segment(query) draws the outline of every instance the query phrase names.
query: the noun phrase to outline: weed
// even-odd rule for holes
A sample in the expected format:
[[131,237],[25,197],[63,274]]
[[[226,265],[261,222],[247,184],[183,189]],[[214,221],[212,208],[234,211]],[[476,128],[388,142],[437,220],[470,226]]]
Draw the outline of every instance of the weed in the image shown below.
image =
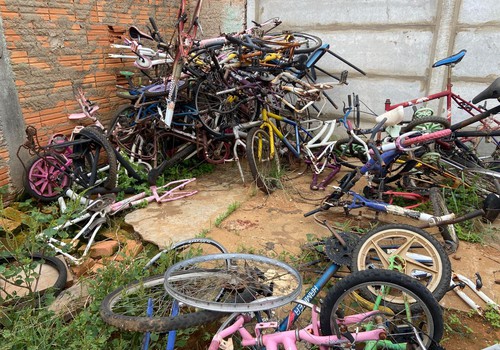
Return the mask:
[[495,328],[500,328],[500,314],[498,310],[492,304],[488,304],[485,310],[484,316],[487,321]]
[[235,211],[240,207],[241,203],[237,202],[234,202],[230,204],[228,208],[224,213],[220,215],[216,218],[214,223],[215,227],[219,227],[224,220],[228,217]]

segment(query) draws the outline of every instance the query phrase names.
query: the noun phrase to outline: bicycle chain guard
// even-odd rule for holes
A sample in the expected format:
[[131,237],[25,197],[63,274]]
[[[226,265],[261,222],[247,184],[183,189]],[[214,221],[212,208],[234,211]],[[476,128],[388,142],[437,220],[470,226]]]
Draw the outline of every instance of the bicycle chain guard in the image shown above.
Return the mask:
[[325,242],[325,252],[329,259],[336,264],[341,265],[350,266],[352,261],[352,253],[357,244],[359,240],[358,236],[352,233],[346,232],[340,232],[338,233],[347,245],[343,246],[339,241],[339,240],[334,237],[328,238]]

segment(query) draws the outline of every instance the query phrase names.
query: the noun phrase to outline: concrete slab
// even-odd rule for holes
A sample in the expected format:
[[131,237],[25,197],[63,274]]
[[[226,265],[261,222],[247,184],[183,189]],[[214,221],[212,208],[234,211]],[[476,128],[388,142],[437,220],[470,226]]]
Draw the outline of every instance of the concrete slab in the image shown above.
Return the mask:
[[217,217],[227,212],[229,206],[236,202],[240,203],[248,198],[251,187],[243,185],[236,166],[233,163],[217,167],[216,171],[208,176],[202,177],[187,186],[185,190],[198,190],[197,194],[187,198],[159,204],[153,202],[146,208],[135,210],[125,216],[125,222],[133,226],[134,230],[140,235],[143,240],[157,245],[161,249],[168,247],[173,243],[193,237],[213,227]]

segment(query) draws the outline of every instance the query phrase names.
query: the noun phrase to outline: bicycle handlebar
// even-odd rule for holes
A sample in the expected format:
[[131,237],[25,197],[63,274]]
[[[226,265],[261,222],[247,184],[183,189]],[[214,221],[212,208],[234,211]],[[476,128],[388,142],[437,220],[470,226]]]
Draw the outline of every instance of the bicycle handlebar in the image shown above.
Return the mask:
[[500,113],[500,105],[497,106],[484,112],[483,112],[475,116],[457,123],[449,127],[453,131],[460,129],[481,120],[493,115]]
[[426,142],[446,137],[450,135],[451,135],[452,131],[449,129],[443,129],[445,130],[441,130],[434,132],[411,138],[401,138],[400,141],[400,145],[404,147],[405,146],[409,146]]
[[245,46],[254,49],[258,51],[267,52],[275,52],[277,51],[271,48],[263,47],[254,44],[250,39],[249,41],[249,36],[247,35],[243,36],[248,40],[244,41],[234,36],[226,35],[225,37],[228,42],[235,44],[239,46]]
[[443,220],[441,221],[437,220],[433,222],[429,222],[419,226],[421,228],[427,228],[437,226],[447,225],[459,223],[465,221],[481,216],[485,214],[485,211],[482,209],[477,209],[462,216],[455,218],[447,220]]

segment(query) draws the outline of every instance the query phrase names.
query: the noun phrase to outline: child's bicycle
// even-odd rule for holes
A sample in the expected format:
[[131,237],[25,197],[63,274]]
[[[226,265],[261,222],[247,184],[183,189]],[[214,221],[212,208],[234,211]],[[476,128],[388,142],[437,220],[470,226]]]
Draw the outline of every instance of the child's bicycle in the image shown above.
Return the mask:
[[[82,189],[88,189],[99,186],[109,190],[116,187],[117,179],[117,158],[113,147],[106,138],[103,125],[99,121],[97,113],[99,107],[86,98],[82,90],[78,89],[76,97],[83,112],[71,114],[68,118],[79,122],[88,121],[93,123],[89,126],[78,125],[74,128],[69,139],[64,135],[60,134],[53,135],[46,146],[41,146],[37,136],[37,131],[32,125],[26,128],[27,141],[18,148],[17,155],[25,169],[24,186],[27,193],[41,201],[53,201],[62,195],[65,188],[75,185]],[[25,165],[20,155],[21,149],[26,149],[32,157]]]
[[[243,326],[253,318],[253,314],[283,306],[294,300],[302,284],[297,272],[280,262],[257,256],[242,254],[218,254],[189,259],[169,267],[165,275],[165,288],[172,297],[191,306],[213,311],[238,313],[223,325],[210,344],[209,350],[232,348],[232,342],[224,339],[237,333],[241,336],[241,345],[274,350],[282,345],[289,349],[297,349],[296,342],[301,341],[318,345],[323,349],[330,347],[403,349],[410,347],[425,349],[437,345],[443,334],[443,320],[441,310],[436,300],[428,290],[414,279],[399,272],[379,269],[356,272],[344,278],[329,290],[318,321],[318,308],[312,305],[312,323],[304,329],[275,332],[279,326],[277,322],[267,322],[258,319],[254,336]],[[240,301],[249,290],[253,301],[244,303]],[[299,300],[299,306],[311,305]]]

